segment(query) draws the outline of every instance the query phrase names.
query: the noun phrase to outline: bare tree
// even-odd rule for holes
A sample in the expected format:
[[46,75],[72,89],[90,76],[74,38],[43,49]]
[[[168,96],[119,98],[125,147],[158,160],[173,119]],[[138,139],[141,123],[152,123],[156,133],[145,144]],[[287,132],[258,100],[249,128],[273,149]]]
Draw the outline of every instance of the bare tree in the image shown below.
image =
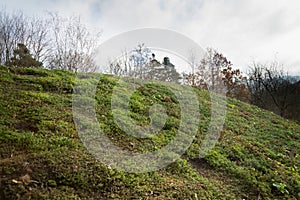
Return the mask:
[[193,67],[198,65],[196,63],[196,58],[191,54],[190,60],[190,64],[192,68],[192,72],[184,75],[184,83],[186,84],[195,86],[204,89],[209,89],[215,92],[234,98],[247,102],[249,101],[249,96],[248,91],[245,85],[247,79],[243,75],[239,69],[233,69],[232,64],[224,55],[209,47],[204,57],[199,61],[198,67]]
[[119,76],[124,76],[150,80],[156,80],[170,82],[179,83],[181,78],[180,74],[176,71],[175,66],[171,63],[169,58],[165,57],[162,63],[161,63],[155,59],[155,54],[148,48],[143,43],[137,45],[137,47],[130,51],[124,51],[121,56],[110,63],[109,68],[109,73]]
[[18,44],[24,44],[34,59],[39,62],[42,62],[45,67],[50,69],[57,68],[74,71],[80,71],[84,72],[93,71],[96,69],[94,58],[95,49],[98,43],[99,33],[92,34],[88,30],[82,23],[79,16],[71,17],[67,19],[61,17],[56,14],[50,14],[50,19],[42,18],[44,19],[35,18],[26,16],[20,11],[10,14],[4,8],[0,12],[0,64],[8,64],[14,55],[14,50],[18,48]]
[[94,57],[95,49],[97,46],[100,33],[93,34],[88,31],[87,27],[82,24],[79,16],[71,17],[67,19],[61,17],[56,14],[51,13],[51,23],[50,27],[54,38],[52,42],[52,50],[48,59],[47,60],[50,69],[57,68],[68,70],[76,72],[90,72],[96,70],[96,65],[94,61]]
[[[136,59],[133,59],[134,54],[133,53],[134,51],[127,51],[126,49],[122,51],[121,56],[117,58],[114,60],[110,61],[108,72],[111,74],[118,76],[133,77],[137,77],[139,73],[137,72],[138,68],[139,67],[135,65],[137,64],[132,61]],[[142,46],[140,45],[139,45],[140,47]]]
[[6,12],[3,8],[0,12],[0,64],[7,64],[13,56],[15,48],[18,48],[18,44],[24,44],[28,49],[36,60],[40,62],[44,61],[48,53],[49,37],[47,33],[47,22],[44,20],[36,18],[31,18],[27,17],[20,11],[10,14]]
[[186,80],[185,82],[204,89],[210,89],[217,92],[222,92],[216,90],[222,90],[223,87],[224,89],[223,70],[231,66],[232,65],[231,63],[226,57],[219,53],[215,50],[211,48],[207,48],[207,51],[204,57],[200,62],[198,66],[195,71],[189,74],[185,74],[184,76]]
[[20,13],[14,13],[10,16],[3,8],[0,13],[0,37],[1,63],[4,64],[8,62],[13,55],[13,51],[17,46],[18,43],[24,43],[26,30],[26,22],[23,13],[19,12]]
[[[196,71],[197,65],[199,65],[200,61],[198,63],[196,59],[197,59],[193,50],[191,50],[190,53],[188,60],[189,64],[191,68],[191,71],[188,73],[183,73],[183,83],[189,85],[193,86],[197,86],[196,82],[198,77]],[[199,86],[202,88],[204,87]]]
[[282,70],[282,66],[277,62],[273,62],[268,66],[265,64],[257,63],[253,62],[250,72],[248,72],[249,77],[247,85],[251,94],[251,103],[263,108],[270,110],[284,117],[289,107],[295,103],[296,99],[294,94],[297,88],[294,83],[295,82],[287,73]]
[[25,44],[30,50],[33,57],[33,58],[42,63],[46,61],[49,55],[50,51],[51,37],[49,33],[49,25],[48,27],[49,20],[47,19],[31,18],[29,18],[29,22],[27,24],[26,39]]
[[149,70],[148,62],[149,64],[151,57],[151,55],[152,53],[150,49],[146,47],[144,43],[140,44],[137,45],[137,46],[131,53],[129,60],[132,64],[130,65],[133,70],[131,68],[131,72],[134,77],[142,78],[143,79],[146,77]]
[[130,77],[141,78],[141,79],[146,78],[147,75],[149,70],[149,65],[148,65],[151,59],[151,55],[152,53],[150,49],[146,47],[144,43],[140,44],[138,44],[136,48],[132,50],[128,51],[124,50],[120,57],[115,60],[110,62],[110,67],[109,72],[115,75],[122,76],[126,76]]
[[263,95],[265,91],[264,84],[263,85],[264,75],[264,68],[266,67],[261,64],[253,62],[249,72],[248,73],[249,78],[247,80],[247,86],[251,95],[251,98],[250,103],[258,106],[262,108],[264,108],[266,103],[264,101]]

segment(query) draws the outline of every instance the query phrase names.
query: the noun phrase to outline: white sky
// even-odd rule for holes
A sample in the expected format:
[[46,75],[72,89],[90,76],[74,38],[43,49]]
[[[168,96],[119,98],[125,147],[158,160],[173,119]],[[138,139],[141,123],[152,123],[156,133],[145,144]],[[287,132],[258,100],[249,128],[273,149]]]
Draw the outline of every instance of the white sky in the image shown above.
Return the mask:
[[92,27],[103,31],[101,38],[102,42],[112,37],[125,31],[129,31],[134,29],[147,27],[168,29],[176,31],[194,40],[203,48],[212,47],[224,54],[234,64],[235,68],[246,70],[249,64],[254,60],[262,62],[272,61],[275,59],[281,63],[290,74],[300,74],[300,0],[289,0],[285,1],[281,0],[42,0],[29,0],[25,1],[15,0],[2,0],[0,5],[6,7],[7,11],[22,10],[25,14],[43,16],[46,11],[58,12],[60,15],[67,16],[74,14],[80,14],[85,22]]

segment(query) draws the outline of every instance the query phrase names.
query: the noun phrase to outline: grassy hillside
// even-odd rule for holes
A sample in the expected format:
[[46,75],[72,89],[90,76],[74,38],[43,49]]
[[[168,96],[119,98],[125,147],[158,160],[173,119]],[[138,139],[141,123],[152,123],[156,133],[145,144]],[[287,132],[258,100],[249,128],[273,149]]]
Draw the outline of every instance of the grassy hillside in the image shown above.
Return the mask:
[[[116,171],[97,161],[86,149],[79,138],[73,121],[72,110],[72,94],[75,74],[69,72],[56,70],[50,71],[42,69],[17,69],[0,66],[0,199],[139,199],[300,199],[300,126],[293,122],[283,119],[276,115],[233,99],[227,99],[227,116],[223,131],[215,148],[204,158],[199,158],[199,148],[209,124],[211,104],[209,94],[205,91],[195,90],[199,98],[201,117],[198,132],[192,144],[183,156],[174,163],[158,171],[138,174],[121,172]],[[141,126],[149,123],[148,109],[154,103],[160,103],[166,108],[168,117],[165,125],[160,133],[148,139],[141,139],[126,135],[114,123],[110,108],[112,91],[118,79],[107,75],[102,75],[98,84],[96,98],[97,102],[96,109],[100,125],[115,144],[129,151],[139,152],[154,151],[169,143],[176,133],[179,124],[180,110],[174,94],[164,87],[150,85],[142,86],[137,85],[137,89],[131,99],[131,115]],[[170,100],[165,100],[165,96],[171,96]]]

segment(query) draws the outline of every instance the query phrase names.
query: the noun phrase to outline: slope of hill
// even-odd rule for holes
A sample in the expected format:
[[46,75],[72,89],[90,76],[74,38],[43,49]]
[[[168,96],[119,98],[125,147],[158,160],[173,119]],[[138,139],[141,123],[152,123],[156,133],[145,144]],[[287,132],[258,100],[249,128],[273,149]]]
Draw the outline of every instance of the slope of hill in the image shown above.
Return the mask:
[[[75,75],[70,72],[57,70],[10,68],[0,66],[0,199],[185,199],[300,199],[300,126],[293,122],[283,119],[276,115],[233,99],[227,99],[227,116],[223,131],[216,146],[205,158],[199,158],[199,151],[202,139],[206,132],[210,118],[210,97],[206,91],[195,90],[199,98],[201,114],[201,119],[198,132],[191,146],[181,158],[169,166],[154,172],[134,174],[116,171],[96,160],[86,149],[79,138],[73,121],[72,110],[72,94]],[[96,98],[97,102],[96,109],[99,123],[113,142],[119,146],[129,151],[143,152],[156,150],[169,143],[175,135],[178,128],[180,110],[174,94],[164,87],[148,85],[142,87],[137,85],[138,90],[134,94],[130,101],[132,117],[142,125],[149,123],[148,109],[154,103],[160,103],[165,107],[169,116],[161,133],[147,139],[141,139],[126,135],[114,124],[110,108],[112,91],[118,79],[107,75],[101,75],[97,90]],[[171,97],[167,102],[165,96]]]

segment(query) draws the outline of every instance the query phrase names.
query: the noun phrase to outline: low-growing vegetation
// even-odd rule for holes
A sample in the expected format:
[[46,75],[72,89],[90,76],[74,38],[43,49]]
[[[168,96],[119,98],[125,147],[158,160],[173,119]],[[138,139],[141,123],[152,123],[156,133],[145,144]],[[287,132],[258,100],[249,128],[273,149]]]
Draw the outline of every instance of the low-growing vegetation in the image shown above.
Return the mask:
[[[208,128],[211,115],[211,101],[209,93],[204,90],[195,89],[198,98],[201,117],[198,130],[192,143],[184,155],[174,163],[157,171],[145,173],[128,173],[115,170],[96,160],[86,149],[79,137],[73,121],[72,108],[73,85],[76,79],[76,74],[67,71],[25,68],[13,68],[0,66],[0,199],[197,199],[300,199],[300,127],[297,123],[284,119],[277,115],[234,99],[227,98],[227,112],[225,124],[220,137],[216,145],[207,156],[199,158],[201,144]],[[150,107],[155,104],[161,104],[165,109],[168,116],[165,124],[159,133],[146,139],[137,138],[124,133],[114,122],[111,107],[111,96],[114,88],[117,84],[119,78],[108,75],[100,75],[96,96],[96,114],[100,127],[115,144],[128,151],[139,152],[155,151],[166,145],[173,139],[177,132],[181,117],[179,104],[174,94],[166,87],[153,84],[142,85],[136,81],[136,89],[130,99],[130,116],[140,125],[146,125],[150,123],[149,112]],[[86,79],[86,84],[92,84],[95,79]]]

